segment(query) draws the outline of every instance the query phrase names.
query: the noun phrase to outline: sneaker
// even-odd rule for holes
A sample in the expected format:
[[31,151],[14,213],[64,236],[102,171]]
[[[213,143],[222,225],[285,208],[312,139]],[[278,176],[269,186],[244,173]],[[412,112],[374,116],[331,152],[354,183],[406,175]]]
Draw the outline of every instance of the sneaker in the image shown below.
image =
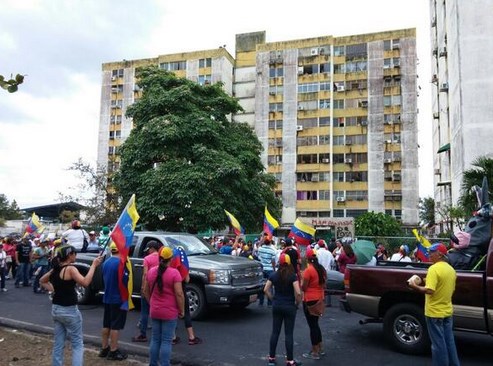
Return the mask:
[[109,346],[105,348],[101,348],[98,354],[98,357],[105,358],[106,358],[109,352],[110,352],[110,348]]
[[109,360],[123,361],[123,360],[127,359],[128,355],[125,353],[124,353],[118,349],[114,350],[116,351],[109,351],[107,356],[106,359]]
[[288,361],[286,362],[286,366],[301,366],[302,364],[301,362],[293,360],[294,361]]
[[311,351],[307,353],[303,353],[302,356],[305,358],[311,359],[318,360],[320,359],[320,355],[317,353],[315,353]]
[[175,345],[179,343],[180,341],[180,337],[176,336],[172,341],[172,345]]
[[270,357],[269,355],[268,360],[268,366],[274,366],[276,365],[276,361],[275,357]]
[[3,292],[7,292],[8,290],[6,288],[2,288],[1,291]]
[[148,340],[146,336],[141,334],[140,334],[137,336],[132,337],[132,342],[147,342]]
[[188,342],[189,345],[195,345],[200,344],[202,343],[202,339],[198,337],[193,338],[195,339],[189,339]]
[[319,353],[320,356],[325,356],[326,354],[324,350],[320,350]]

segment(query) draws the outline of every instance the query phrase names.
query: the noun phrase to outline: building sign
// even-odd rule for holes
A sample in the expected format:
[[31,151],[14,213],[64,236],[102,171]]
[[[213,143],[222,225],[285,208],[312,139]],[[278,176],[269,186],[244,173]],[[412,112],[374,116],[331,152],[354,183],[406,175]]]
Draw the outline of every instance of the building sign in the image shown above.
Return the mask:
[[322,229],[332,229],[334,233],[334,238],[339,239],[346,237],[350,237],[354,238],[355,234],[354,229],[354,218],[350,217],[342,217],[340,218],[328,217],[310,218],[304,217],[300,220],[315,227],[317,230]]

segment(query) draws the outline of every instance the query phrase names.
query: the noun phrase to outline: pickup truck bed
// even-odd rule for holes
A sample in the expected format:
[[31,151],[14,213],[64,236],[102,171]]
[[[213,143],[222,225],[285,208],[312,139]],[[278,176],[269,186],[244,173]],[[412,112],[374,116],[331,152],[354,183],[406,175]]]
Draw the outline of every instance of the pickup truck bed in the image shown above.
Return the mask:
[[[407,285],[407,280],[415,273],[422,278],[426,278],[426,271],[430,264],[426,263],[404,263],[384,261],[373,267],[352,265],[348,267],[345,277],[346,295],[341,301],[342,307],[347,311],[352,311],[370,317],[360,323],[375,322],[383,322],[383,330],[388,341],[398,350],[405,353],[422,353],[429,350],[429,339],[426,328],[424,314],[424,295],[416,292]],[[493,245],[490,245],[485,265],[482,271],[457,271],[456,289],[453,297],[454,313],[454,326],[455,330],[467,331],[493,335]]]

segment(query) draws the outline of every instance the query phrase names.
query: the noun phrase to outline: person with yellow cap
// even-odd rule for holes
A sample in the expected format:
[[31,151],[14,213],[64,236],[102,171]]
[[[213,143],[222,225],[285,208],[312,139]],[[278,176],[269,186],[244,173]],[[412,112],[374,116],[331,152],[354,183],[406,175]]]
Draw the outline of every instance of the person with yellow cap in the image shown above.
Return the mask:
[[149,269],[147,276],[147,285],[144,294],[150,305],[150,316],[152,320],[152,335],[150,345],[150,366],[168,366],[170,361],[173,335],[177,324],[178,317],[182,318],[184,315],[184,309],[185,303],[182,285],[182,277],[177,269],[170,267],[170,262],[174,252],[168,247],[163,246],[160,250],[159,266]]

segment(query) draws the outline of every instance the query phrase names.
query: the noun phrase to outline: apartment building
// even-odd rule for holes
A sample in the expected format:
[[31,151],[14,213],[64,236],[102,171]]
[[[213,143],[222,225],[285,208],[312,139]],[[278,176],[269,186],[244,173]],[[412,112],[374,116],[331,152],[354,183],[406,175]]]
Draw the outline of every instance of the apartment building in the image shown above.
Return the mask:
[[236,51],[234,60],[224,49],[191,53],[160,56],[156,59],[117,62],[103,65],[102,105],[98,157],[100,163],[107,163],[110,170],[118,168],[117,147],[129,134],[132,122],[122,117],[124,109],[135,100],[139,92],[135,90],[135,67],[148,64],[168,65],[163,67],[200,82],[206,70],[200,68],[200,60],[212,58],[212,82],[219,80],[225,82],[225,90],[238,98],[245,111],[232,117],[235,122],[247,122],[255,131],[264,148],[262,159],[267,171],[275,175],[277,181],[276,192],[283,201],[282,223],[292,223],[298,217],[314,218],[331,217],[356,217],[368,211],[385,212],[398,218],[406,225],[415,225],[418,221],[418,179],[416,38],[414,28],[392,31],[342,37],[323,36],[315,38],[266,43],[266,32],[238,34],[236,38]]
[[417,101],[415,29],[393,31],[335,38],[330,36],[270,43],[265,43],[265,31],[237,35],[234,92],[245,110],[244,114],[233,116],[236,121],[250,123],[265,148],[261,159],[269,172],[275,175],[278,183],[276,189],[283,202],[282,222],[293,222],[296,217],[356,217],[367,211],[384,212],[401,219],[404,224],[415,225],[418,220],[418,174],[416,108]]
[[437,208],[443,208],[450,205],[456,205],[459,198],[463,172],[471,167],[471,163],[480,156],[488,156],[493,158],[493,148],[491,142],[492,133],[490,129],[493,121],[493,65],[490,61],[493,57],[493,24],[490,17],[493,12],[493,2],[486,0],[465,1],[453,0],[430,0],[431,26],[432,92],[433,148],[435,153],[434,160],[434,196]]

